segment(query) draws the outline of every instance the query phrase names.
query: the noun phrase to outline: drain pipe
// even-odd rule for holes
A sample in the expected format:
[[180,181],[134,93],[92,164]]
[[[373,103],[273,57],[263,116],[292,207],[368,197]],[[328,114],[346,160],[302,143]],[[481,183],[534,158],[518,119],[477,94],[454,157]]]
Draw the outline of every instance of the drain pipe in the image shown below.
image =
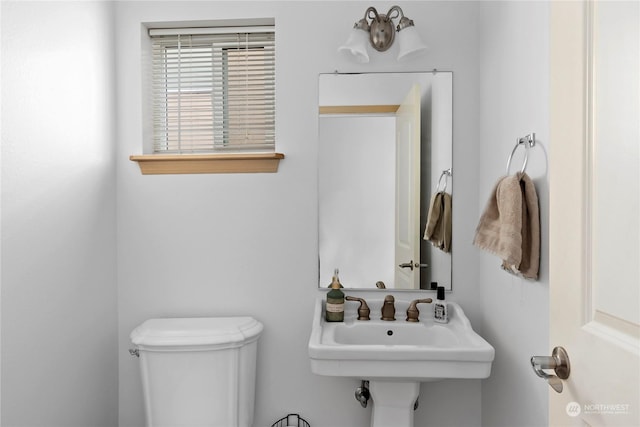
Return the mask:
[[[370,399],[369,382],[370,381],[362,380],[360,387],[357,387],[355,391],[355,396],[356,400],[360,403],[363,408],[366,408],[368,404],[368,400]],[[413,408],[415,412],[419,405],[419,398],[418,397],[414,403],[414,407]]]
[[369,381],[363,380],[362,379],[360,387],[357,387],[355,391],[355,396],[356,400],[360,403],[363,408],[366,408],[368,404],[368,400],[370,399],[369,385]]

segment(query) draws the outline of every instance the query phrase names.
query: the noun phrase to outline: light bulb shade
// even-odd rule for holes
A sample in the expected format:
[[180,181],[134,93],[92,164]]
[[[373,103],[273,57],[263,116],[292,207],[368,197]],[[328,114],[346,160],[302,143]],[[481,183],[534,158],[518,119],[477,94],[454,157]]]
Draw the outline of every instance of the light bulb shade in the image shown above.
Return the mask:
[[425,51],[428,47],[421,39],[415,26],[409,26],[397,32],[396,39],[399,44],[399,48],[398,61],[409,59],[416,56]]
[[369,58],[366,47],[369,42],[369,33],[361,29],[353,28],[345,44],[339,47],[338,51],[352,55],[358,63],[369,63]]

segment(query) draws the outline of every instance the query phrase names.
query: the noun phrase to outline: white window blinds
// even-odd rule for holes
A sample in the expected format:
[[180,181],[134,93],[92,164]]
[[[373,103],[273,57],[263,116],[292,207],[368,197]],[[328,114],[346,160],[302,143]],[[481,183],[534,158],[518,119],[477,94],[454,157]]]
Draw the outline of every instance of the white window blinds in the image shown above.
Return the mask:
[[255,31],[247,31],[247,27],[243,27],[241,32],[238,28],[150,30],[152,45],[153,143],[155,153],[174,153],[234,151],[275,151],[275,34],[272,27],[261,27]]

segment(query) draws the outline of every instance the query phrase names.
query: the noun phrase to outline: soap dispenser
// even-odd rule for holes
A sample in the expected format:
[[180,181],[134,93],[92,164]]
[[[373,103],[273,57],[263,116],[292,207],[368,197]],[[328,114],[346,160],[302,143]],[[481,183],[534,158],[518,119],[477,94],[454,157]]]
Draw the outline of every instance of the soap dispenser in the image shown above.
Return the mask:
[[325,318],[327,322],[340,322],[344,321],[345,294],[341,290],[342,286],[339,280],[338,273],[338,269],[335,269],[331,284],[330,285],[331,290],[327,293],[325,309]]
[[445,301],[445,289],[442,285],[437,288],[437,297],[436,301],[434,305],[434,321],[440,323],[448,323],[448,316],[447,305]]

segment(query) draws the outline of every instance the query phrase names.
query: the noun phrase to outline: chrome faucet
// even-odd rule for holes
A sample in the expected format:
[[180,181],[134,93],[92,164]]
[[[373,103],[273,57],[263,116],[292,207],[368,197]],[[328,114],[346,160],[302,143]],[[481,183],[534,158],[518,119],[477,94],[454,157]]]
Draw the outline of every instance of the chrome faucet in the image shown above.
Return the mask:
[[388,321],[395,321],[395,308],[394,304],[395,300],[392,294],[385,297],[381,312],[382,315],[381,320]]

